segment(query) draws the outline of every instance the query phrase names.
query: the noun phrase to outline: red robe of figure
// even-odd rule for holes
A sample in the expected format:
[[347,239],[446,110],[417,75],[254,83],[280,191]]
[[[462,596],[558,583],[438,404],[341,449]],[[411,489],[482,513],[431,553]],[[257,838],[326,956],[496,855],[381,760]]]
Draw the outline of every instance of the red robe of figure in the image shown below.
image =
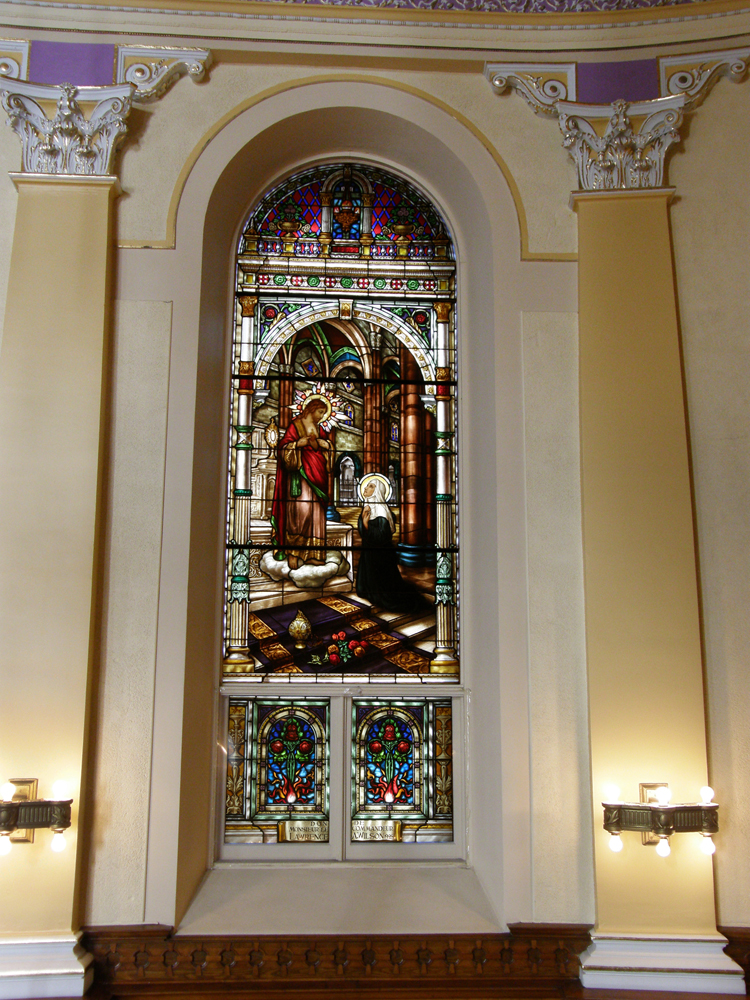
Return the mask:
[[331,444],[326,431],[318,425],[330,411],[328,404],[318,396],[309,400],[300,414],[288,427],[280,443],[271,521],[274,552],[277,559],[286,558],[292,570],[305,563],[324,564],[326,560],[326,512],[328,504],[328,469]]

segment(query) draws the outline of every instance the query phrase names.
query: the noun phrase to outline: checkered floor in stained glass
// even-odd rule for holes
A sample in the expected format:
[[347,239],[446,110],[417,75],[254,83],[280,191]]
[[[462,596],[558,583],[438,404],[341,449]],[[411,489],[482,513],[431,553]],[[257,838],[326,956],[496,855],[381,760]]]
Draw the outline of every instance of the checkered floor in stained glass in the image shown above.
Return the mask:
[[[257,661],[255,673],[392,674],[421,674],[429,672],[430,655],[414,645],[406,636],[374,613],[372,608],[349,597],[330,596],[295,604],[260,610],[250,613],[249,630],[249,652]],[[298,649],[288,631],[289,625],[300,610],[310,624],[312,632],[303,649]]]

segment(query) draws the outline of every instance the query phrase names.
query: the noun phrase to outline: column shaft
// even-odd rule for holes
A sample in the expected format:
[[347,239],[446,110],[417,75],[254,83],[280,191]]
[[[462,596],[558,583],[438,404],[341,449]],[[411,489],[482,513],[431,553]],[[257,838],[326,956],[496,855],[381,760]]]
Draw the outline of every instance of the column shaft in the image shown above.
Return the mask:
[[606,783],[618,785],[625,801],[639,800],[639,782],[668,781],[675,801],[695,801],[707,775],[707,764],[699,609],[688,446],[668,208],[671,191],[659,190],[578,193],[575,198],[579,219],[580,404],[583,531],[598,933],[715,934],[712,861],[701,853],[697,834],[672,837],[672,855],[664,860],[632,834],[624,834],[625,850],[619,855],[608,850],[608,836],[600,826]]
[[111,177],[75,177],[15,174],[18,197],[0,368],[0,562],[6,571],[0,578],[0,703],[7,705],[21,697],[29,711],[6,713],[3,722],[3,765],[6,776],[38,777],[40,797],[52,797],[53,781],[67,780],[74,802],[68,849],[55,855],[41,833],[33,847],[17,847],[0,875],[2,898],[15,901],[1,919],[2,929],[13,933],[64,932],[76,926],[77,831],[88,730],[87,697],[97,650],[97,576],[104,413],[109,281],[111,208],[118,181]]

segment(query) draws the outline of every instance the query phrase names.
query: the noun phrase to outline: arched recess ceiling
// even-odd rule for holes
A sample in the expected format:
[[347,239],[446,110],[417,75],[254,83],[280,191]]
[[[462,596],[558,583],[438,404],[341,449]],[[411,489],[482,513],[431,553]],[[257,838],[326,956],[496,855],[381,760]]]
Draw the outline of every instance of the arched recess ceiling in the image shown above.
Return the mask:
[[[197,158],[186,181],[176,221],[176,248],[161,279],[154,275],[152,251],[122,251],[122,292],[174,301],[159,612],[145,918],[150,923],[180,924],[198,887],[202,886],[183,925],[246,933],[292,932],[303,912],[317,915],[300,930],[319,933],[335,930],[315,902],[319,890],[338,902],[330,910],[331,922],[342,919],[338,906],[360,913],[351,931],[393,932],[406,912],[413,932],[469,932],[503,928],[508,921],[532,919],[525,519],[521,310],[575,309],[575,265],[520,261],[518,217],[505,176],[480,140],[446,111],[412,94],[368,82],[317,83],[277,94],[228,121]],[[440,208],[450,225],[458,260],[458,363],[465,391],[460,407],[461,465],[462,599],[462,647],[468,688],[482,690],[472,703],[472,730],[468,745],[472,782],[467,802],[471,863],[467,868],[405,873],[400,882],[409,898],[373,914],[354,906],[346,873],[310,872],[302,891],[314,894],[283,914],[268,905],[295,896],[272,892],[260,906],[258,873],[213,871],[201,885],[212,849],[211,803],[216,760],[210,734],[215,724],[215,663],[218,669],[225,469],[227,356],[232,316],[232,260],[242,224],[253,204],[278,181],[306,165],[352,158],[385,166],[420,187]],[[415,912],[410,903],[427,877],[436,902]],[[572,786],[586,778],[568,773]]]

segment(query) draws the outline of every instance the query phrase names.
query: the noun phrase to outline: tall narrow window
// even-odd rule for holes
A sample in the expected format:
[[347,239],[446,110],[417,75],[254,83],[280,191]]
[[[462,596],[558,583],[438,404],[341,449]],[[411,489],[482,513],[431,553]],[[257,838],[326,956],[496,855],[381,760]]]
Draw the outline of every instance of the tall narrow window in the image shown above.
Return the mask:
[[[415,187],[382,170],[356,163],[317,167],[289,178],[262,198],[244,228],[237,260],[237,302],[231,382],[231,449],[228,480],[227,545],[223,678],[230,696],[229,725],[244,705],[247,726],[269,708],[253,695],[259,685],[293,684],[304,700],[326,694],[332,714],[361,710],[346,699],[341,684],[398,685],[402,700],[367,701],[372,718],[366,734],[343,727],[340,763],[358,753],[348,837],[369,840],[367,824],[375,815],[393,840],[420,840],[415,831],[429,827],[432,840],[451,840],[450,812],[438,787],[446,764],[435,756],[437,724],[451,718],[451,701],[408,700],[410,690],[426,693],[424,685],[460,684],[457,585],[455,271],[452,245],[440,213]],[[233,758],[227,779],[226,838],[237,840],[243,823],[256,827],[246,842],[280,842],[304,829],[293,815],[308,806],[307,758],[272,751],[275,745],[291,746],[289,725],[306,745],[318,747],[322,738],[304,712],[291,717],[290,701],[277,707],[279,732],[245,728],[250,754]],[[273,796],[293,778],[304,792],[283,820],[272,818],[284,805]],[[407,774],[390,809],[369,790]],[[374,731],[379,726],[400,734],[394,743]],[[315,799],[315,822],[327,822],[326,812]],[[362,784],[362,767],[376,777]],[[379,756],[370,750],[378,741],[385,748]],[[390,814],[404,816],[383,826]]]

